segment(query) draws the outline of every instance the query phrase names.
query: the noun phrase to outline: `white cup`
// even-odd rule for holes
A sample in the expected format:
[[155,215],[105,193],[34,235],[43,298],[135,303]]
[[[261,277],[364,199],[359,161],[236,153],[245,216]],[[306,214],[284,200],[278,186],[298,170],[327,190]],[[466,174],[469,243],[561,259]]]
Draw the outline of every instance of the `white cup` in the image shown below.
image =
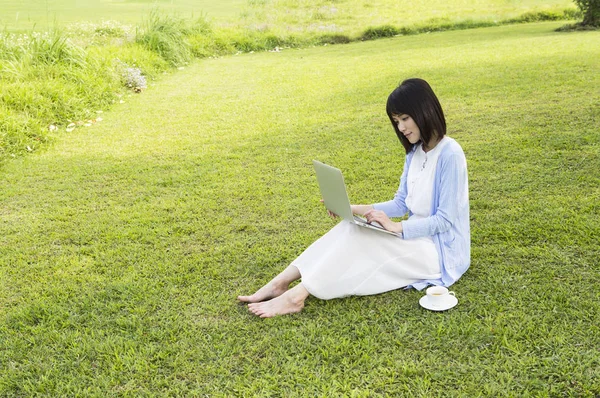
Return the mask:
[[442,307],[447,304],[450,295],[454,296],[456,294],[452,291],[449,291],[446,287],[440,286],[433,286],[425,290],[428,298],[428,302],[434,307]]

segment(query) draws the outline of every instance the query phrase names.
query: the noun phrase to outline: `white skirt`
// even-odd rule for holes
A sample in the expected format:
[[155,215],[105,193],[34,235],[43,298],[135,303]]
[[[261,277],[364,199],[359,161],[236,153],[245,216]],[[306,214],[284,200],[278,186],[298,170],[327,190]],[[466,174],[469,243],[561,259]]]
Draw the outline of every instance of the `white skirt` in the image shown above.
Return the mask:
[[423,280],[436,279],[441,277],[438,255],[435,245],[430,237],[406,240],[359,226],[346,221],[342,221],[307,248],[291,265],[297,267],[301,275],[302,284],[311,295],[324,300],[353,295],[372,295],[404,287]]

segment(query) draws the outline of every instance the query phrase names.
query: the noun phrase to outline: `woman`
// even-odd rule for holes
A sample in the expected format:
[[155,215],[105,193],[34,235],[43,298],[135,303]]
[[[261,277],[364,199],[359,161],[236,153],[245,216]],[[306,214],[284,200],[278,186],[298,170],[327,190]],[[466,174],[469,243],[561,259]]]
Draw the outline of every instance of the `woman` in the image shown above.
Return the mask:
[[[401,234],[401,238],[360,227],[346,221],[342,221],[309,247],[281,273],[251,296],[239,296],[238,300],[248,303],[249,310],[259,317],[270,317],[301,311],[309,294],[325,300],[352,295],[371,295],[405,287],[413,287],[420,290],[429,285],[451,286],[468,268],[470,263],[470,238],[468,184],[466,160],[460,144],[446,135],[446,123],[440,103],[428,83],[421,79],[408,79],[392,92],[388,98],[386,110],[395,131],[407,153],[399,188],[393,200],[371,205],[352,205],[353,213],[364,216],[368,222],[377,222],[387,229]],[[408,219],[398,222],[392,221],[390,217],[404,217],[407,213]],[[298,279],[302,282],[289,289],[290,283]]]

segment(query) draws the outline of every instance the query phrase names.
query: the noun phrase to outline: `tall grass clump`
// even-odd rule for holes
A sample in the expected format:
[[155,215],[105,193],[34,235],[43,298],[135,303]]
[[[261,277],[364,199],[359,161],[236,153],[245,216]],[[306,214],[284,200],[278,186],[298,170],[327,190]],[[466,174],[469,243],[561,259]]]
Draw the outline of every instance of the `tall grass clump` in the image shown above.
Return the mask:
[[391,25],[384,25],[377,27],[370,27],[365,30],[361,36],[361,40],[371,40],[388,37],[392,37],[400,33],[399,29]]
[[213,30],[204,17],[200,17],[194,20],[188,20],[175,16],[162,14],[157,11],[153,11],[148,19],[138,31],[136,37],[136,42],[148,50],[156,53],[171,65],[176,67],[188,64],[192,59],[219,56],[233,54],[240,52],[246,52],[272,50],[281,47],[295,47],[303,43],[294,36],[285,37],[266,31],[251,30],[246,28]]
[[318,36],[318,40],[317,38],[319,44],[346,44],[351,42],[352,40],[348,35],[342,34],[325,34]]
[[184,65],[190,62],[193,56],[187,37],[190,33],[190,26],[184,19],[168,15],[162,15],[157,11],[153,11],[143,26],[137,33],[136,38],[136,42],[140,44],[145,48],[158,54],[167,61],[174,66]]
[[241,52],[266,51],[286,47],[297,47],[308,44],[311,40],[292,35],[287,36],[276,34],[267,30],[258,30],[245,27],[213,29],[204,17],[200,17],[194,20],[188,20],[175,16],[162,14],[157,11],[153,11],[148,19],[138,31],[136,38],[136,42],[145,48],[159,55],[173,66],[180,66],[185,65],[195,58],[203,58],[235,54]]

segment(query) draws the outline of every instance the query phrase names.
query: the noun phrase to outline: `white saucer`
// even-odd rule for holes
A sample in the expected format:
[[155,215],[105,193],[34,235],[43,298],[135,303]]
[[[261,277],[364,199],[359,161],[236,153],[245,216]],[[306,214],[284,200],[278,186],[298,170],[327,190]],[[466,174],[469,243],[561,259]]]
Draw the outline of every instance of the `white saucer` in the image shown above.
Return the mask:
[[434,311],[444,311],[452,308],[457,305],[458,301],[456,297],[452,295],[448,295],[446,302],[441,305],[432,305],[429,301],[428,296],[423,296],[419,301],[419,303],[423,308]]

